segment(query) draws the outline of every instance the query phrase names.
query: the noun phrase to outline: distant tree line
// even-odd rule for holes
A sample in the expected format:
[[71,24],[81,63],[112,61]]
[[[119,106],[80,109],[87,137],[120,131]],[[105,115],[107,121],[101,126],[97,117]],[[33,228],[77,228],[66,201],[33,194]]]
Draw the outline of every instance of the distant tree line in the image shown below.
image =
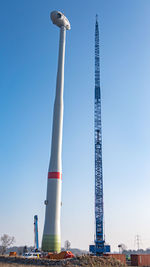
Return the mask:
[[137,250],[123,250],[122,253],[123,254],[129,255],[134,254],[150,254],[150,248],[148,248],[145,250],[141,249]]
[[[11,246],[15,243],[15,239],[12,235],[12,237],[6,234],[5,234],[0,237],[0,254],[4,255],[5,254],[9,254],[11,252],[17,252],[18,255],[21,255],[27,252],[30,252],[34,250],[34,247],[32,246],[29,247],[25,245],[26,246]],[[67,250],[71,251],[72,253],[76,255],[80,255],[87,254],[88,252],[84,250],[81,250],[77,248],[71,248],[71,244],[69,240],[66,240],[64,244],[64,248],[62,248],[62,251]]]

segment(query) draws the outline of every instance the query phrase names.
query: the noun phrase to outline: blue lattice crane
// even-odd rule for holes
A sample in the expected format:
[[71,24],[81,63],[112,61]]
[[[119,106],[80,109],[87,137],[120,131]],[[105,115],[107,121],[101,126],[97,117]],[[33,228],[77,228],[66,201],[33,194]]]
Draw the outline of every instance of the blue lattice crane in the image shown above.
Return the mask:
[[101,114],[101,100],[100,79],[100,66],[99,45],[99,35],[98,18],[96,14],[95,35],[95,90],[94,117],[94,129],[95,151],[95,239],[94,241],[95,245],[90,245],[89,249],[91,253],[95,254],[96,255],[101,255],[106,252],[110,252],[110,246],[106,246],[105,244],[103,226],[104,215],[103,204],[103,180],[102,159],[102,135]]

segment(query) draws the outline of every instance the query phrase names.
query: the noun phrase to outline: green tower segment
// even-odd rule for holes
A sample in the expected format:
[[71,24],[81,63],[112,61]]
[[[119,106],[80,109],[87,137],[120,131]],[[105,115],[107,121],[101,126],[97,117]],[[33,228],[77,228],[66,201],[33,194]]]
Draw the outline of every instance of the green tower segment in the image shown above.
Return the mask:
[[60,235],[43,235],[42,246],[42,250],[48,252],[46,251],[51,252],[55,252],[59,253],[61,250],[61,242]]

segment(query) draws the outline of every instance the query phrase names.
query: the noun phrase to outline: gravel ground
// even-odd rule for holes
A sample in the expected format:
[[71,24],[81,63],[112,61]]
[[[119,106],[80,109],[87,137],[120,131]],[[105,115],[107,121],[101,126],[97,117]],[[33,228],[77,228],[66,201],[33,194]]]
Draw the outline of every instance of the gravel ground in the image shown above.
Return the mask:
[[59,260],[39,259],[26,259],[22,257],[12,257],[0,256],[0,267],[25,267],[25,265],[28,265],[28,267],[41,266],[41,267],[45,266],[54,267],[52,266],[58,267],[62,266],[63,267],[76,267],[80,266],[85,267],[98,267],[102,266],[107,267],[113,267],[111,266],[121,267],[126,266],[119,261],[113,258],[105,257],[100,257],[85,255],[86,256],[81,256],[69,259]]

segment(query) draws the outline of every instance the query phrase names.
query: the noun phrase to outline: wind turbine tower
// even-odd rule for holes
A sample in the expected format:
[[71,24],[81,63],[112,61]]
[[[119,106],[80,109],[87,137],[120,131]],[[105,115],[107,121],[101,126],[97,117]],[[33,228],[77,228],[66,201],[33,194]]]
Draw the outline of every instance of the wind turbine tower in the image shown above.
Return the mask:
[[52,138],[51,147],[51,154],[49,168],[48,172],[47,193],[47,198],[45,201],[46,208],[44,229],[42,243],[42,250],[46,252],[60,252],[61,248],[60,227],[60,221],[61,199],[62,172],[62,161],[61,157],[62,151],[62,140],[63,118],[63,100],[64,78],[64,70],[65,48],[65,42],[66,30],[70,30],[70,24],[67,18],[61,12],[57,11],[53,11],[51,14],[51,19],[54,24],[60,28],[59,54],[58,61],[57,79],[56,86],[56,92],[54,105],[53,120]]

